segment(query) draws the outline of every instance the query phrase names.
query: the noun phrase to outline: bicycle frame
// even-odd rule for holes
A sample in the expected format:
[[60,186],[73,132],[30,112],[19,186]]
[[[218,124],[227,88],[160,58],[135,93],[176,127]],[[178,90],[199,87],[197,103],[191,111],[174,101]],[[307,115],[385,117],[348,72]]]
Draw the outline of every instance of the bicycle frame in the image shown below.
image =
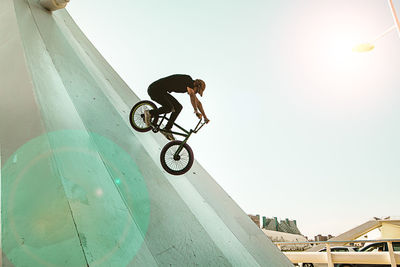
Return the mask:
[[153,129],[154,132],[161,131],[161,132],[170,133],[181,136],[185,137],[184,139],[178,148],[174,155],[174,157],[179,155],[184,145],[187,141],[191,135],[192,133],[196,133],[204,126],[205,122],[202,123],[202,119],[200,119],[195,128],[196,129],[191,129],[188,131],[176,123],[174,123],[174,127],[175,126],[181,130],[183,132],[178,132],[165,130],[160,128],[161,125],[164,120],[170,121],[169,120],[166,116],[167,114],[165,113],[159,123]]

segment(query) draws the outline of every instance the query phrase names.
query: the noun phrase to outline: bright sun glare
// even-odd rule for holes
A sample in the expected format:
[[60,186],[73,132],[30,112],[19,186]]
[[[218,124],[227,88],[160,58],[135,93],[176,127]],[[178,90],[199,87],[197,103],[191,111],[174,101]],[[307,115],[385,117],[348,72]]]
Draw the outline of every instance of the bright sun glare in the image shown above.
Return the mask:
[[375,85],[378,73],[374,72],[376,63],[374,50],[368,53],[359,53],[353,52],[353,48],[358,44],[362,43],[364,36],[343,28],[332,28],[328,31],[324,31],[318,30],[318,38],[312,38],[317,35],[307,35],[304,39],[302,53],[298,55],[303,68],[301,79],[305,79],[307,86],[301,91],[310,108],[318,108],[322,111],[329,111],[329,114],[338,114],[338,117],[353,111],[361,112],[373,106],[374,100],[381,93]]
[[337,39],[331,40],[328,50],[329,50],[327,57],[327,62],[334,71],[339,72],[351,72],[358,71],[362,65],[362,55],[359,53],[354,53],[353,49],[357,43],[357,40],[355,40],[349,36],[337,36]]

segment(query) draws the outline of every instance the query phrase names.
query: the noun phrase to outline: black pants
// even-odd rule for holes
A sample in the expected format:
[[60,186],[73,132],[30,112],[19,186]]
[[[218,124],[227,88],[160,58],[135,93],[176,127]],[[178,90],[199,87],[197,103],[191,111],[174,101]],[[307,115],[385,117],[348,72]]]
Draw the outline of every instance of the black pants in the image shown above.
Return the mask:
[[164,89],[151,84],[148,89],[148,93],[151,99],[155,101],[161,105],[161,107],[157,109],[151,110],[150,113],[154,119],[153,124],[157,123],[160,114],[168,113],[172,111],[168,122],[165,128],[167,129],[171,129],[174,123],[182,109],[182,105],[170,94]]

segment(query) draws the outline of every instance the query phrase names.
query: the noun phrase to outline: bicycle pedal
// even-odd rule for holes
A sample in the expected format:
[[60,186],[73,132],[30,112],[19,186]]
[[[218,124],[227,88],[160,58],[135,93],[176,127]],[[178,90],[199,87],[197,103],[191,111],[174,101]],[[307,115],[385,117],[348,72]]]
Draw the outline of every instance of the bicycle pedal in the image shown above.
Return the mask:
[[152,131],[155,133],[159,132],[160,128],[159,130],[159,127],[156,127],[152,125],[151,124]]

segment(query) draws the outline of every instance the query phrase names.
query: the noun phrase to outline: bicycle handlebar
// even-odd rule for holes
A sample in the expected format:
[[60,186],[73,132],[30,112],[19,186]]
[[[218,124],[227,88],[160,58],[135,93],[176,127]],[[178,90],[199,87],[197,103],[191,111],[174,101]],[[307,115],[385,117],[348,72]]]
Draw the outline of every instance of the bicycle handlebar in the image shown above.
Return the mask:
[[201,118],[193,131],[195,133],[197,133],[206,123],[201,121],[203,120]]

